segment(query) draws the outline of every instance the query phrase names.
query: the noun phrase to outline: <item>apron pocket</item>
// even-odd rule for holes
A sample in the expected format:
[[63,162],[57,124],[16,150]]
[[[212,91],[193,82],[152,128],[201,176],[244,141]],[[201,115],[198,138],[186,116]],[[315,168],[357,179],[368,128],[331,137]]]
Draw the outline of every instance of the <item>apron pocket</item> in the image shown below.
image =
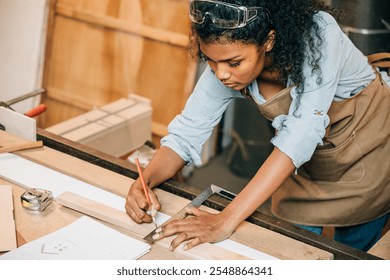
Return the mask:
[[328,149],[316,150],[309,162],[305,163],[303,166],[305,170],[312,180],[317,181],[342,182],[348,183],[360,181],[364,174],[364,167],[363,162],[359,161],[363,155],[356,141],[356,134],[354,131],[345,141],[338,146]]

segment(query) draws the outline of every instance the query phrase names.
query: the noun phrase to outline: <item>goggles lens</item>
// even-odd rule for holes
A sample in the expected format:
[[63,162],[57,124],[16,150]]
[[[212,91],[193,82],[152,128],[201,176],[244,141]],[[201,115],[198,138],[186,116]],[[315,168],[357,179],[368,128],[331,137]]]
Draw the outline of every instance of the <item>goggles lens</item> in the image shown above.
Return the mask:
[[237,28],[245,26],[248,22],[256,17],[258,8],[255,7],[251,8],[247,8],[245,7],[218,1],[208,0],[190,0],[190,18],[192,22],[199,24],[203,23],[208,15],[213,24],[223,28]]

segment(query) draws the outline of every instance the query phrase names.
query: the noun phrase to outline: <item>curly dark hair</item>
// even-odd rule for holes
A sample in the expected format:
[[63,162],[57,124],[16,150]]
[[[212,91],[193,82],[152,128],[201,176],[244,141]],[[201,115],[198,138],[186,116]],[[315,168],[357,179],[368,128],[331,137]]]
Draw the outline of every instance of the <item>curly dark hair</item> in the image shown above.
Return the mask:
[[[238,41],[245,44],[254,44],[261,47],[267,39],[268,34],[270,30],[274,29],[276,33],[276,38],[273,50],[269,55],[273,55],[273,67],[269,70],[274,70],[279,73],[280,81],[284,83],[289,79],[298,87],[298,92],[303,92],[305,78],[303,74],[303,63],[307,57],[312,69],[312,74],[318,75],[316,83],[321,84],[321,71],[319,63],[322,56],[321,51],[321,46],[323,43],[317,23],[313,20],[313,15],[320,11],[325,11],[337,17],[339,12],[325,4],[323,1],[309,0],[221,0],[219,1],[250,7],[265,7],[270,13],[262,13],[256,18],[248,23],[245,27],[234,29],[227,29],[221,28],[215,25],[207,18],[202,24],[191,24],[191,32],[189,50],[193,57],[201,59],[202,55],[199,49],[199,40],[205,43],[216,43],[220,42],[225,43]],[[308,47],[311,53],[306,53]]]

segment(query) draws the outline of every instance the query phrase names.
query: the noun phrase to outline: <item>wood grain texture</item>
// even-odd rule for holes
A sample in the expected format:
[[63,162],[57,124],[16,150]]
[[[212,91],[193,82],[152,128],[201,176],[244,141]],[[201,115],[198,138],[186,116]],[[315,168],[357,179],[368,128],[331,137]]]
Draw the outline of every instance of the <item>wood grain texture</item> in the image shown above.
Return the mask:
[[390,230],[388,230],[381,238],[368,252],[369,253],[384,259],[386,260],[390,260]]
[[0,244],[0,252],[8,251],[16,248],[17,244],[17,240],[15,228],[15,224],[13,212],[14,208],[13,206],[13,202],[12,187],[9,185],[4,185],[0,184]]
[[[127,96],[131,92],[152,100],[153,122],[160,126],[166,127],[176,114],[180,113],[194,86],[197,65],[189,57],[185,48],[188,42],[189,27],[188,10],[188,1],[166,0],[157,1],[141,0],[52,0],[50,7],[50,18],[46,49],[44,76],[44,88],[48,90],[45,99],[47,110],[39,119],[39,126],[45,128],[86,112],[94,108]],[[159,129],[157,141],[165,129]]]
[[33,142],[28,142],[20,144],[12,145],[13,146],[4,147],[0,148],[0,153],[14,152],[18,151],[31,149],[35,148],[39,148],[43,146],[43,142],[41,141],[37,141]]

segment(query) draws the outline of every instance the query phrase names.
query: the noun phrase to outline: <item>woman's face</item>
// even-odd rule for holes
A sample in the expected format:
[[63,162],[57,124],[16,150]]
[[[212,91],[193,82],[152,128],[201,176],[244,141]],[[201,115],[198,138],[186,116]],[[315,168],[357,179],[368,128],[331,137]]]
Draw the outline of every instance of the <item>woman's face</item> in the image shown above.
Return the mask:
[[265,65],[265,54],[266,52],[264,47],[260,48],[252,44],[246,45],[239,42],[229,43],[213,43],[205,44],[200,41],[200,50],[206,58],[209,65],[216,76],[226,86],[234,90],[241,90],[253,82],[260,74],[263,70]]

